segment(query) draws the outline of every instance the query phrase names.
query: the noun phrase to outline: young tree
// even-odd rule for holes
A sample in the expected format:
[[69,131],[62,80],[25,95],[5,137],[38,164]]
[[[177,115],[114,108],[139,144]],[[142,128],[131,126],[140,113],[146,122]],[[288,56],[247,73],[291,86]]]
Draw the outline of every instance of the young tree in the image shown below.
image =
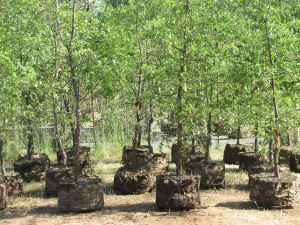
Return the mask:
[[[270,125],[268,120],[265,122],[267,126],[271,126],[275,136],[276,146],[273,151],[275,170],[275,176],[279,178],[278,155],[278,150],[280,146],[280,139],[279,135],[280,131],[285,125],[284,121],[288,121],[292,124],[295,117],[286,117],[290,115],[279,114],[279,109],[284,110],[288,104],[288,98],[283,98],[284,96],[288,96],[297,102],[299,102],[299,96],[293,96],[289,94],[295,90],[295,84],[297,83],[299,71],[297,68],[297,64],[299,60],[294,46],[299,45],[299,37],[295,32],[295,26],[297,23],[297,19],[293,16],[291,8],[291,2],[275,2],[267,0],[265,1],[257,1],[250,5],[244,12],[254,35],[249,39],[253,38],[255,42],[253,46],[257,52],[257,64],[252,66],[257,68],[259,72],[259,81],[269,80],[269,86],[268,90],[271,97],[269,100],[269,104],[264,105],[269,112],[273,112],[272,120]],[[267,91],[263,89],[262,91]]]

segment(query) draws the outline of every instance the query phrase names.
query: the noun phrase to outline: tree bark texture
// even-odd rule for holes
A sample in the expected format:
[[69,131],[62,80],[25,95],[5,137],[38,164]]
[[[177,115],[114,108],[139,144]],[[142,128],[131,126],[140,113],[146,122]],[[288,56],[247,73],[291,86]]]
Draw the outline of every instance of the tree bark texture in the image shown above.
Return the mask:
[[0,139],[0,155],[1,171],[1,172],[4,177],[6,173],[5,169],[4,156],[4,154],[3,156],[4,148],[4,140],[2,139]]

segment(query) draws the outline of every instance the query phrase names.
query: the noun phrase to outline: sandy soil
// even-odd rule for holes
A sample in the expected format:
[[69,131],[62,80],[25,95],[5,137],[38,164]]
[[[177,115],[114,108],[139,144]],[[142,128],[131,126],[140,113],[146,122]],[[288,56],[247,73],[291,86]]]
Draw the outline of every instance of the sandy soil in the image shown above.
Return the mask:
[[202,207],[197,209],[179,212],[173,211],[162,211],[156,208],[155,203],[155,193],[149,193],[137,196],[127,196],[105,195],[105,206],[101,211],[88,213],[76,214],[71,213],[67,214],[60,213],[57,209],[57,199],[52,199],[37,198],[34,200],[30,200],[30,207],[26,206],[26,198],[24,198],[24,205],[13,203],[5,210],[0,213],[0,223],[3,224],[94,224],[187,224],[300,224],[300,207],[296,207],[295,209],[270,211],[266,210],[258,210],[249,200],[247,191],[225,190],[219,191],[203,191],[201,194]]
[[[9,207],[3,211],[0,211],[0,224],[12,224],[16,225],[25,224],[35,225],[48,224],[70,224],[72,225],[83,224],[186,224],[269,224],[285,224],[300,224],[300,204],[293,209],[275,210],[269,210],[259,209],[249,200],[248,177],[246,173],[240,172],[236,166],[226,166],[226,189],[218,190],[209,190],[201,191],[201,207],[190,211],[164,211],[157,208],[155,204],[155,191],[141,195],[115,195],[111,189],[114,173],[121,166],[118,160],[110,159],[102,162],[97,162],[95,169],[98,175],[103,179],[103,183],[105,194],[105,206],[102,210],[95,212],[77,214],[73,213],[66,214],[58,211],[56,198],[43,198],[44,187],[44,183],[34,183],[26,184],[23,196],[9,198]],[[217,158],[221,158],[222,152],[212,152]],[[171,169],[174,169],[174,165],[171,165]]]
[[238,171],[236,166],[226,167],[227,185],[226,189],[218,190],[209,190],[201,191],[201,207],[190,211],[164,211],[157,208],[155,204],[155,191],[141,195],[118,195],[114,194],[111,188],[114,171],[121,165],[117,162],[111,161],[107,161],[98,165],[98,166],[106,169],[106,173],[102,174],[105,194],[105,206],[102,210],[95,212],[77,214],[73,213],[64,214],[57,210],[57,198],[43,198],[44,187],[44,183],[36,183],[26,184],[24,195],[17,197],[11,197],[9,200],[9,207],[0,213],[0,224],[72,224],[158,224],[261,224],[300,224],[300,205],[293,209],[277,210],[270,210],[258,209],[249,199],[249,191],[247,187],[247,175]]

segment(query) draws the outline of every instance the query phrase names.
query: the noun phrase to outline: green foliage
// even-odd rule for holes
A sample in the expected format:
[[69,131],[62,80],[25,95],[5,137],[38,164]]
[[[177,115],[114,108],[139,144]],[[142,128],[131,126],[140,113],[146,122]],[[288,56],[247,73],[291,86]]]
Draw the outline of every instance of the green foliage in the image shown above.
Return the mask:
[[[71,127],[75,125],[75,103],[72,79],[74,79],[80,94],[80,115],[81,123],[90,122],[92,110],[101,118],[114,118],[116,114],[126,115],[126,123],[131,124],[135,123],[135,101],[137,97],[139,76],[143,77],[140,114],[145,123],[151,111],[158,119],[168,118],[174,125],[182,123],[186,134],[206,133],[206,124],[211,114],[213,124],[225,124],[229,127],[248,126],[253,132],[257,123],[261,134],[267,138],[272,138],[271,130],[276,128],[284,135],[284,131],[295,130],[300,126],[299,104],[300,100],[299,47],[299,3],[293,0],[285,1],[256,0],[252,1],[200,1],[192,0],[188,1],[168,0],[164,1],[108,0],[101,3],[94,1],[88,4],[84,1],[76,1],[74,36],[72,44],[72,49],[75,78],[71,74],[67,48],[72,32],[72,1],[58,1],[58,12],[62,39],[57,25],[56,12],[54,1],[9,0],[3,2],[0,6],[0,138],[8,139],[7,149],[23,148],[26,140],[20,140],[13,148],[11,143],[17,135],[18,126],[23,132],[29,120],[33,129],[58,123],[59,127],[59,135],[67,146],[71,136]],[[123,136],[123,128],[113,122],[103,124],[106,135],[98,134],[99,142],[95,152],[101,155],[109,155],[108,150],[112,147],[104,143],[113,143],[113,148],[119,151],[121,145],[129,142],[128,137]],[[270,82],[273,77],[276,85],[276,95],[279,112],[278,118],[274,117],[273,95]],[[41,147],[43,142],[34,131],[38,151],[49,146]],[[10,159],[15,157],[14,150],[9,150],[7,155]],[[178,94],[179,85],[183,89],[179,105]],[[92,100],[96,107],[91,109]],[[268,26],[268,41],[266,36]]]

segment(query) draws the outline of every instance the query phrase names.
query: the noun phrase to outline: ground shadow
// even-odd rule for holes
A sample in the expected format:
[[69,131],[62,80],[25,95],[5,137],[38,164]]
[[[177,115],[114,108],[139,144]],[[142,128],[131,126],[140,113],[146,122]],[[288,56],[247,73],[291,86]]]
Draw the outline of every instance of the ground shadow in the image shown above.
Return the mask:
[[243,191],[249,191],[250,188],[249,187],[247,184],[226,184],[226,189],[231,189]]
[[212,160],[212,163],[221,164],[226,164],[222,161],[224,160],[218,159],[220,160]]
[[24,192],[20,195],[23,197],[28,197],[39,198],[43,198],[45,193],[44,194],[45,190],[45,187],[42,185],[38,187],[30,190],[24,190]]
[[[155,203],[154,202],[150,202],[148,203],[128,204],[117,205],[113,206],[105,206],[102,211],[106,214],[112,214],[116,212],[138,213],[149,213],[153,212],[160,213],[156,215],[160,215],[162,216],[166,214],[166,213],[169,214],[170,212],[175,213],[180,213],[193,212],[190,210],[176,210],[164,209],[157,207]],[[200,207],[196,209],[205,209],[208,207]]]
[[250,201],[240,201],[236,202],[231,202],[219,203],[214,206],[217,207],[222,207],[231,209],[236,210],[251,210],[256,209],[256,206]]
[[155,203],[153,203],[149,202],[151,203],[147,203],[129,204],[125,204],[110,206],[105,206],[102,211],[104,212],[108,211],[108,213],[114,213],[115,211],[120,212],[136,213],[137,212],[141,213],[154,212],[158,212],[162,211],[160,209],[156,207]]
[[225,172],[226,170],[226,173],[239,173],[242,171],[238,168],[226,168]]
[[[100,161],[105,164],[120,163],[121,165],[121,159],[116,160],[108,159],[103,159],[105,160]],[[96,159],[94,163],[98,163],[99,161],[98,159],[96,162]]]
[[31,208],[29,211],[28,208],[20,207],[9,207],[1,212],[0,215],[0,219],[13,219],[25,217],[29,215],[61,215],[62,213],[58,210],[57,206],[51,206],[47,205],[49,206],[43,206]]

